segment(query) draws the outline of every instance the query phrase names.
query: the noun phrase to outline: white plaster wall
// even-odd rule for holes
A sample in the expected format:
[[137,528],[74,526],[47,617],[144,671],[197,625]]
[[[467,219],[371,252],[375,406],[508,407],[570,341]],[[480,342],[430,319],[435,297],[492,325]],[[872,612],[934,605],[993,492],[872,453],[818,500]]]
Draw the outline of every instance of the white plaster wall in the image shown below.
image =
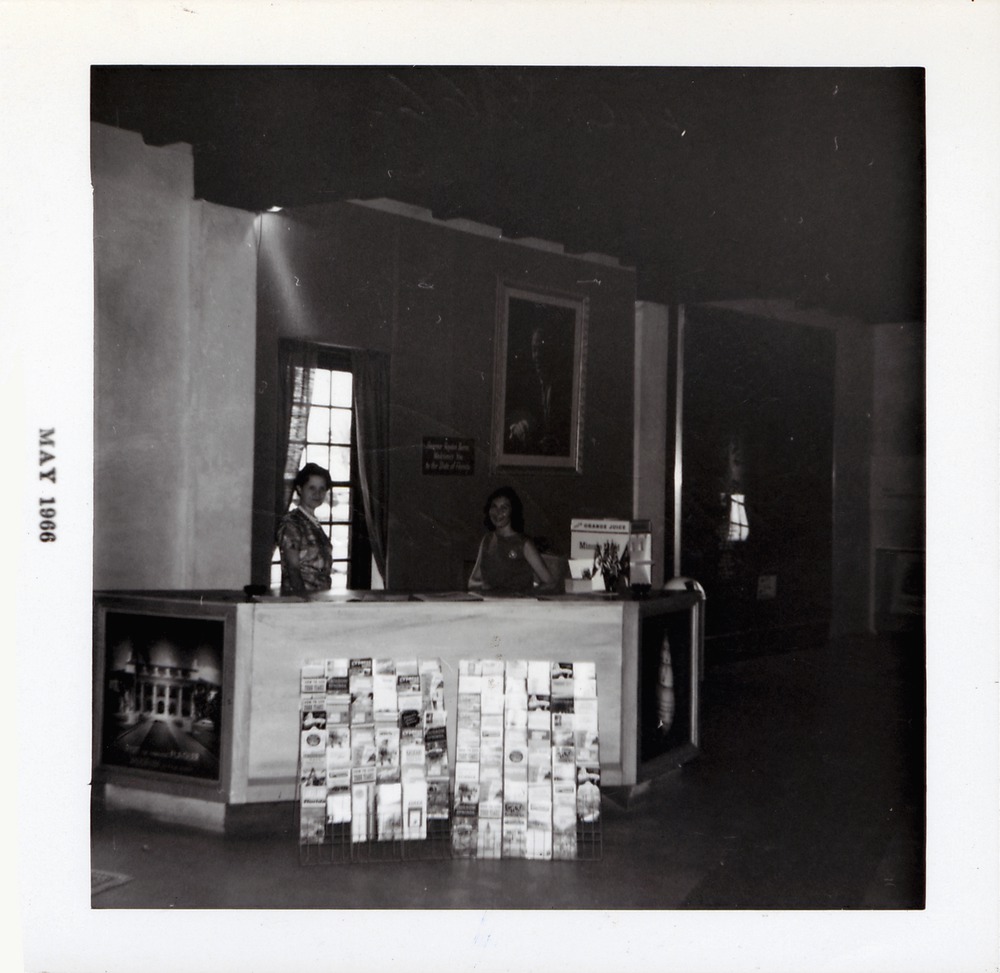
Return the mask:
[[164,589],[241,586],[248,582],[252,475],[255,272],[253,214],[193,202],[193,160],[189,146],[148,147],[138,134],[96,124],[91,127],[95,225],[95,492],[94,587],[101,589]]

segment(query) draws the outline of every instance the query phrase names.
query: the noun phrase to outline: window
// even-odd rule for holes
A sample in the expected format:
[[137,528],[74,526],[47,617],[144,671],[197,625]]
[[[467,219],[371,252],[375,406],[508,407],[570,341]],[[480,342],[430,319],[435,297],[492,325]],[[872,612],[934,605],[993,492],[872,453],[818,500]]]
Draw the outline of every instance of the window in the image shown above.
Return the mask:
[[746,510],[745,495],[741,493],[732,493],[729,499],[728,541],[745,541],[749,535],[749,527]]
[[[353,408],[353,377],[348,354],[331,349],[322,349],[319,354],[313,376],[305,446],[300,465],[313,462],[329,470],[333,483],[327,501],[315,510],[315,516],[329,537],[333,548],[332,590],[369,587],[370,581],[370,552],[363,516],[359,517],[352,502],[357,494],[356,461]],[[279,550],[274,546],[271,563],[271,585],[280,586],[281,574]]]

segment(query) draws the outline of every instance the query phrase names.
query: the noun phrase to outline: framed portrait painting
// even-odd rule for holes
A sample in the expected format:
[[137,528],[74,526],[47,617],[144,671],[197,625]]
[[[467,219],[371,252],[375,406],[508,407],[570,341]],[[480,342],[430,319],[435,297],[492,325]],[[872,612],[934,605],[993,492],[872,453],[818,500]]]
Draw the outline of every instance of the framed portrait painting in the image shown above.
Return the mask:
[[580,471],[586,350],[587,299],[502,283],[498,287],[498,318],[496,347],[493,434],[493,457],[495,468],[527,467]]

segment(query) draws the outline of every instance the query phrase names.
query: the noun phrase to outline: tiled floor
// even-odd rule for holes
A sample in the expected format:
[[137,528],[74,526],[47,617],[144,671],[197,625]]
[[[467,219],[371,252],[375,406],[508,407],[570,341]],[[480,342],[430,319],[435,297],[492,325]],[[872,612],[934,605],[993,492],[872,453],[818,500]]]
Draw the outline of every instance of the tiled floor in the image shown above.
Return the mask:
[[604,798],[602,860],[585,862],[441,861],[301,866],[291,812],[287,827],[261,837],[229,838],[156,822],[140,815],[94,807],[92,867],[131,876],[131,881],[93,896],[94,908],[119,908],[746,909],[922,908],[924,891],[924,663],[921,643],[911,638],[847,640],[815,648],[709,664],[703,689],[703,754],[683,769],[658,782],[628,810]]

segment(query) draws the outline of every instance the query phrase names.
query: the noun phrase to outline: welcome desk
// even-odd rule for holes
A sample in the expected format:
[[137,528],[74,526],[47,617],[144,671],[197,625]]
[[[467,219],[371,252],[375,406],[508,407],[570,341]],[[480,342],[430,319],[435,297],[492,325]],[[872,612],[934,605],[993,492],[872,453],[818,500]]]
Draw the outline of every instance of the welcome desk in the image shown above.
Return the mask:
[[[104,592],[95,594],[94,777],[109,804],[133,807],[170,819],[222,829],[233,812],[297,798],[300,670],[304,662],[339,657],[440,659],[444,670],[450,765],[454,767],[458,663],[463,659],[537,659],[596,662],[602,788],[633,788],[694,756],[699,745],[699,676],[702,645],[702,595],[690,591],[657,593],[635,601],[604,594],[514,598],[482,598],[459,593],[404,595],[376,592],[329,593],[302,601],[268,597],[250,600],[241,591]],[[667,729],[659,704],[663,640],[669,644],[674,683],[674,719]]]

